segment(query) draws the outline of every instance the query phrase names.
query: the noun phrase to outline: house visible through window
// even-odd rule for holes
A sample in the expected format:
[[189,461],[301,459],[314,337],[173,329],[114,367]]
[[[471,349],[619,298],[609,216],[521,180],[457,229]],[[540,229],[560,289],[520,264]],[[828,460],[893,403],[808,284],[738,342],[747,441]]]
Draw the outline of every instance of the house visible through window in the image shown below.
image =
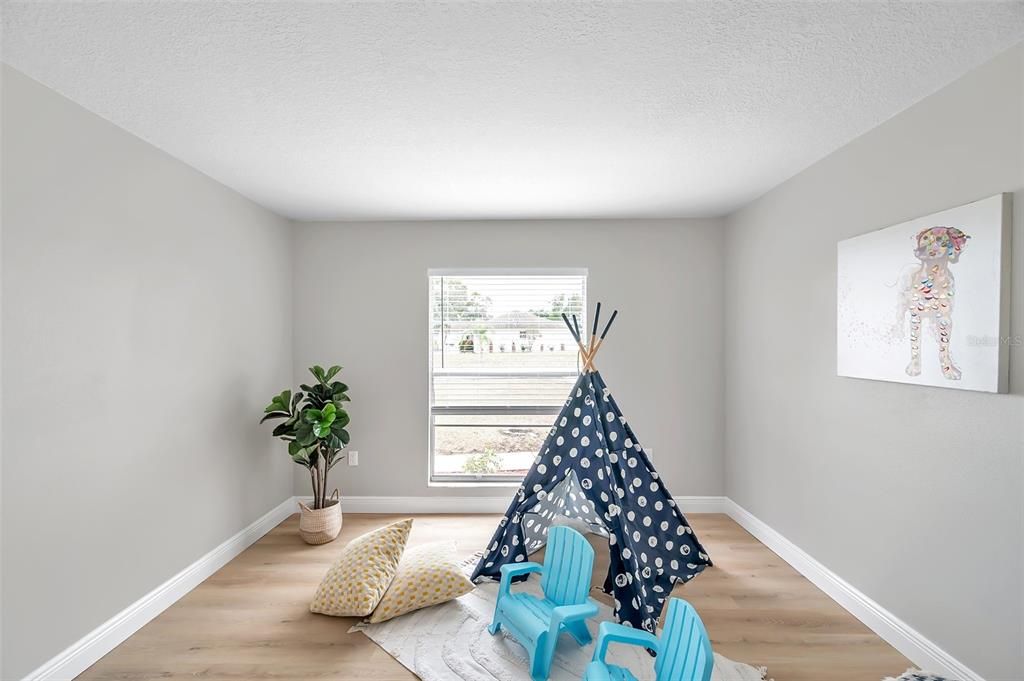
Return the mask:
[[576,315],[583,329],[586,306],[586,271],[578,270],[526,271],[430,271],[430,480],[440,482],[519,481],[528,470],[578,375],[577,346],[561,319],[561,314]]

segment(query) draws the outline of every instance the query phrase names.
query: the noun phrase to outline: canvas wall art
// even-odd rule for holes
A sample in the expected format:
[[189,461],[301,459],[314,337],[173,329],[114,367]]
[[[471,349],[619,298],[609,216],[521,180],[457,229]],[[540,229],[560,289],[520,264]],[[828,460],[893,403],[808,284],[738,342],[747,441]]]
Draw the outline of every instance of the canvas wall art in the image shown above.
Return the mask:
[[839,242],[837,293],[837,373],[842,376],[989,392],[1006,392],[1008,379],[1009,265],[1012,194],[1001,194]]

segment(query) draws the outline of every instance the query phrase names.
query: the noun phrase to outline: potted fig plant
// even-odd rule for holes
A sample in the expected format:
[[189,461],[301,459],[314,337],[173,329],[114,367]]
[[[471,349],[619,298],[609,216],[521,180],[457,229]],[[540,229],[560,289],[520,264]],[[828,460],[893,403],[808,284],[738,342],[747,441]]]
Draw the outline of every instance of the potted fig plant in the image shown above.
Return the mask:
[[312,507],[300,502],[300,534],[308,544],[321,544],[329,542],[338,537],[343,523],[337,488],[329,497],[327,478],[334,465],[345,458],[342,453],[350,439],[346,426],[351,422],[343,404],[349,401],[347,384],[334,379],[343,367],[333,366],[326,370],[319,366],[313,366],[309,370],[316,380],[312,385],[302,384],[299,391],[286,390],[275,396],[267,407],[260,423],[270,420],[280,420],[272,434],[288,443],[288,452],[294,462],[309,470],[313,493]]

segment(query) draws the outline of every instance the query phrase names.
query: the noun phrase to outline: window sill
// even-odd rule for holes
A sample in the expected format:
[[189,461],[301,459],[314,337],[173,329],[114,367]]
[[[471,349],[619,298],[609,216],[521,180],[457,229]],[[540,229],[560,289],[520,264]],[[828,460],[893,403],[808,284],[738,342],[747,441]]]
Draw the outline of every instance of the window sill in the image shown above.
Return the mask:
[[504,481],[469,480],[463,481],[438,481],[430,480],[427,487],[448,488],[466,488],[470,487],[489,488],[518,488],[522,482]]

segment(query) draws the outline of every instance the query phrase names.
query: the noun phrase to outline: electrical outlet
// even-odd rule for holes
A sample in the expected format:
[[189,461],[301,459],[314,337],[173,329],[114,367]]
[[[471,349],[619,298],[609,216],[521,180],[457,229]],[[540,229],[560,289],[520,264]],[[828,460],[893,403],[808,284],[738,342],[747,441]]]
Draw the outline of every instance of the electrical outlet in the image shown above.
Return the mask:
[[358,466],[359,464],[358,455],[358,451],[353,450],[348,452],[348,466]]

